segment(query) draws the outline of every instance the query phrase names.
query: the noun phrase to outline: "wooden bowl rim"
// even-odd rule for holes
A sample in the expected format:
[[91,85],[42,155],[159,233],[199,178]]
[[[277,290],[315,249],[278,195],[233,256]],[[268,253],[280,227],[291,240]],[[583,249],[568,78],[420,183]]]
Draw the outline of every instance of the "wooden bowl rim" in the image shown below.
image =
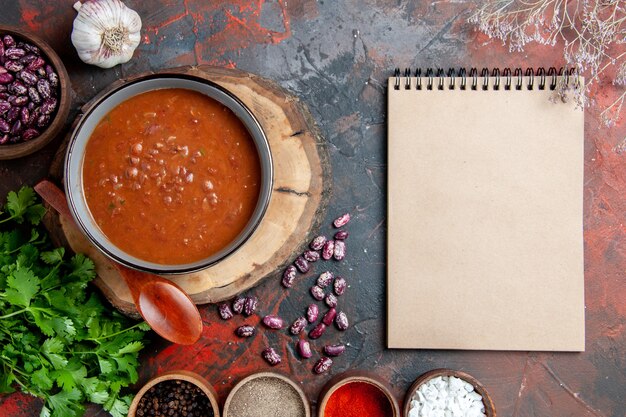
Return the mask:
[[478,392],[482,397],[485,408],[485,415],[488,417],[496,417],[496,410],[492,400],[488,392],[482,383],[466,372],[444,368],[439,368],[427,372],[421,375],[415,380],[406,393],[404,401],[403,412],[405,417],[409,416],[410,403],[413,396],[418,387],[430,379],[440,376],[454,376],[463,380],[473,385],[476,392]]
[[356,382],[364,382],[377,387],[387,398],[391,405],[393,412],[393,417],[400,417],[400,408],[398,403],[387,384],[374,374],[366,371],[348,371],[335,376],[329,380],[323,388],[319,395],[317,415],[319,417],[324,417],[325,408],[331,396],[337,389],[349,383]]
[[289,377],[281,373],[269,371],[264,371],[249,375],[238,382],[231,390],[228,395],[224,404],[223,413],[223,417],[228,417],[229,406],[234,396],[239,389],[249,382],[263,377],[280,379],[293,387],[300,397],[304,406],[305,413],[305,417],[311,417],[311,409],[310,404],[303,390]]
[[32,43],[39,48],[57,72],[59,79],[59,84],[60,96],[58,100],[58,106],[51,123],[39,136],[32,140],[15,144],[0,145],[0,160],[5,160],[19,158],[35,152],[41,149],[56,137],[64,127],[69,115],[71,102],[70,91],[70,79],[66,69],[61,59],[53,48],[41,37],[31,32],[15,26],[0,24],[0,33],[12,35]]
[[221,417],[217,393],[211,384],[203,377],[195,372],[184,370],[178,370],[174,371],[169,371],[156,376],[151,379],[138,391],[130,405],[128,413],[128,417],[135,417],[139,402],[145,393],[151,388],[159,383],[170,380],[181,380],[192,383],[202,390],[207,396],[213,409],[215,417]]

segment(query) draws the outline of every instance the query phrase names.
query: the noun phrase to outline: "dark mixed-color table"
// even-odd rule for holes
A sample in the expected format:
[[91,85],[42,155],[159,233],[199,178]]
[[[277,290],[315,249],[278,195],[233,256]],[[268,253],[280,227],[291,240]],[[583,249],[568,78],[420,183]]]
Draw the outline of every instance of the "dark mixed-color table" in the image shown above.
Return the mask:
[[[388,381],[399,400],[416,376],[436,367],[461,369],[480,379],[490,391],[500,416],[626,416],[626,235],[626,172],[622,141],[626,135],[626,123],[608,129],[600,123],[599,108],[616,94],[610,85],[599,92],[596,105],[586,109],[584,216],[585,232],[586,353],[403,351],[385,349],[385,216],[386,165],[385,84],[394,67],[558,67],[563,64],[561,48],[530,46],[525,53],[508,53],[508,48],[477,33],[466,20],[473,3],[375,0],[317,1],[308,0],[208,1],[180,0],[125,1],[143,17],[142,41],[131,62],[106,71],[86,65],[79,60],[69,40],[74,16],[73,1],[20,0],[1,3],[0,23],[21,26],[46,38],[64,60],[72,81],[74,115],[79,106],[116,79],[136,73],[176,66],[201,64],[234,67],[272,79],[301,98],[308,105],[328,144],[333,168],[333,193],[326,223],[347,210],[353,214],[347,260],[336,268],[352,283],[341,303],[353,322],[348,332],[331,336],[350,345],[346,353],[335,362],[331,375],[351,369],[373,370]],[[286,334],[263,332],[251,342],[233,337],[234,322],[220,321],[214,305],[200,308],[206,325],[201,341],[188,347],[170,345],[156,339],[143,353],[140,384],[161,371],[184,368],[200,373],[214,384],[223,401],[235,382],[252,372],[268,368],[259,353],[268,344],[284,347],[291,339]],[[45,177],[62,137],[29,157],[0,163],[0,195]],[[261,312],[295,318],[310,301],[307,280],[302,280],[287,294],[280,288],[278,274],[251,291],[260,298]],[[301,363],[289,346],[285,360],[276,370],[290,374],[304,389],[313,403],[330,375],[316,376],[311,371],[311,363]],[[41,403],[27,396],[17,394],[0,398],[0,417],[38,416]],[[87,416],[106,415],[99,408],[91,407]]]

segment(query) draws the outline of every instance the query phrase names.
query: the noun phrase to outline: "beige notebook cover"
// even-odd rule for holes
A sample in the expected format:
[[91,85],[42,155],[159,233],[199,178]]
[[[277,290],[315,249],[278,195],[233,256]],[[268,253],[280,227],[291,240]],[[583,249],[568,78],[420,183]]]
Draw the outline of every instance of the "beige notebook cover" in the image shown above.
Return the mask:
[[583,351],[585,346],[584,319],[583,210],[583,110],[575,108],[574,101],[552,103],[550,89],[538,90],[536,76],[533,90],[527,90],[528,78],[524,78],[522,90],[493,89],[495,78],[489,78],[488,91],[482,90],[482,77],[477,90],[459,90],[461,79],[457,77],[455,89],[448,89],[449,79],[445,78],[444,89],[438,90],[438,78],[434,77],[433,90],[425,89],[429,79],[421,77],[422,90],[416,90],[416,78],[410,78],[410,90],[404,90],[405,78],[400,78],[401,89],[394,89],[395,77],[388,81],[388,348],[409,348],[566,351]]

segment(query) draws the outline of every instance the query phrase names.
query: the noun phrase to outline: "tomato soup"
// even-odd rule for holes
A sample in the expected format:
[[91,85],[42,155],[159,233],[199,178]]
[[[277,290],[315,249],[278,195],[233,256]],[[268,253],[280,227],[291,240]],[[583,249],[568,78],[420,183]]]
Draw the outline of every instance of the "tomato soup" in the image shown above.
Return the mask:
[[253,140],[243,124],[232,111],[220,103],[200,93],[184,89],[160,89],[140,94],[118,105],[99,122],[87,143],[83,166],[83,184],[86,201],[92,216],[102,231],[112,243],[127,253],[148,262],[171,265],[191,263],[208,257],[226,247],[242,232],[254,212],[260,192],[261,172],[259,157]]

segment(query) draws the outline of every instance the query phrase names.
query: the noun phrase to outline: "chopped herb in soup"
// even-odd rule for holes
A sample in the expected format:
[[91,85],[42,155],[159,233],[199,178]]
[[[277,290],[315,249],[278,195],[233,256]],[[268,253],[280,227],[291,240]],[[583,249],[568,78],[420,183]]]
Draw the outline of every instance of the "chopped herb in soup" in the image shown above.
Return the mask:
[[243,124],[227,107],[200,93],[183,89],[162,89],[144,93],[119,104],[98,123],[87,144],[83,167],[83,181],[86,200],[91,214],[102,231],[112,243],[127,253],[143,260],[160,264],[183,264],[198,261],[223,249],[237,237],[247,224],[256,206],[260,187],[261,175],[259,159],[254,142]]

